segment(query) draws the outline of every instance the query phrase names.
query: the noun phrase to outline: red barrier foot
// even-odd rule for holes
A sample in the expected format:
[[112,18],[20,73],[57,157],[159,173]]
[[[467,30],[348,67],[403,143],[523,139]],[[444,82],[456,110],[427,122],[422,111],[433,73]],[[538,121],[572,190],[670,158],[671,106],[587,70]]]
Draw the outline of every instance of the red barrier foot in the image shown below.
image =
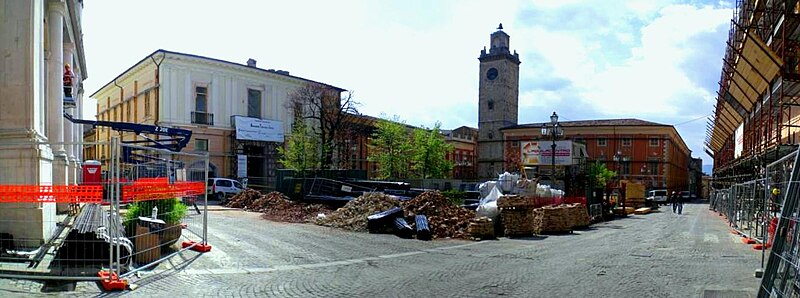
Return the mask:
[[124,279],[120,279],[116,273],[110,273],[106,271],[101,271],[97,273],[101,280],[101,285],[105,291],[121,291],[127,289],[128,281]]
[[[753,244],[753,249],[758,250],[762,250],[764,246],[763,244],[755,244],[754,246]],[[772,247],[770,246],[772,245],[768,244],[766,245],[766,249],[768,249]]]
[[756,240],[755,240],[751,238],[743,237],[742,240],[743,243],[748,244],[756,244]]
[[186,248],[191,246],[194,245],[191,249],[192,250],[203,253],[211,251],[212,247],[211,245],[206,243],[207,244],[198,243],[194,241],[184,241],[182,244],[182,248]]

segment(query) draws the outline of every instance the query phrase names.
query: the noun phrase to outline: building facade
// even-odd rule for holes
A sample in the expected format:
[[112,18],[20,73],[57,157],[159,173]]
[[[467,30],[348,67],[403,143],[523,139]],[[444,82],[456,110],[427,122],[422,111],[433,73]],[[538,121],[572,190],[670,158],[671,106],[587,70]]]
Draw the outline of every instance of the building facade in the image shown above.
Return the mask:
[[688,190],[689,192],[699,198],[701,195],[703,185],[702,184],[702,178],[704,174],[702,170],[702,158],[691,158],[689,161]]
[[478,129],[466,126],[462,126],[452,130],[443,130],[442,132],[447,143],[453,146],[453,151],[447,155],[447,159],[453,163],[452,179],[476,180],[478,171],[477,162],[477,147]]
[[[82,81],[87,78],[86,63],[83,48],[81,18],[84,1],[74,0],[55,1],[33,0],[25,1],[5,0],[0,2],[0,51],[5,56],[0,61],[0,136],[0,184],[29,185],[63,185],[78,183],[82,156],[79,144],[82,138],[82,127],[65,120],[64,113],[80,116],[83,103]],[[18,247],[36,247],[51,236],[56,227],[56,212],[66,210],[66,204],[36,203],[8,204],[0,207],[0,218],[13,220],[0,221],[0,233],[12,234]]]
[[518,53],[510,51],[510,36],[503,31],[501,23],[496,32],[492,33],[490,37],[490,47],[488,51],[484,48],[481,52],[479,59],[479,78],[478,127],[479,133],[477,142],[479,154],[477,161],[479,178],[491,178],[502,172],[504,164],[503,147],[503,141],[500,129],[504,127],[516,125],[518,120],[519,67],[520,62]]
[[[210,159],[209,177],[248,178],[250,185],[268,187],[274,185],[275,171],[278,167],[276,153],[276,148],[283,145],[284,137],[290,135],[294,118],[290,104],[291,93],[307,85],[321,86],[338,97],[344,89],[291,75],[286,71],[258,68],[255,60],[250,59],[245,65],[212,58],[163,50],[157,50],[134,65],[90,96],[98,101],[98,120],[138,123],[188,129],[193,132],[192,140],[184,151],[195,152],[208,152]],[[106,128],[98,128],[97,137],[99,141],[105,141],[118,133]],[[265,130],[257,132],[267,138],[254,138],[245,134],[243,125]],[[109,148],[103,144],[95,152],[101,161],[109,157]],[[125,133],[121,135],[121,141],[134,141],[144,139],[131,133]],[[190,170],[201,165],[188,165]]]
[[[635,119],[613,119],[605,120],[569,121],[559,122],[564,132],[563,139],[585,144],[587,153],[587,162],[602,162],[610,169],[617,172],[617,178],[641,182],[649,189],[688,190],[688,168],[691,152],[677,131],[673,126]],[[510,173],[520,168],[519,159],[521,152],[520,143],[526,141],[550,141],[551,137],[541,135],[542,123],[533,123],[506,127],[502,129],[506,158],[505,167]],[[563,174],[557,174],[556,179],[564,179]],[[545,165],[539,168],[549,167]]]

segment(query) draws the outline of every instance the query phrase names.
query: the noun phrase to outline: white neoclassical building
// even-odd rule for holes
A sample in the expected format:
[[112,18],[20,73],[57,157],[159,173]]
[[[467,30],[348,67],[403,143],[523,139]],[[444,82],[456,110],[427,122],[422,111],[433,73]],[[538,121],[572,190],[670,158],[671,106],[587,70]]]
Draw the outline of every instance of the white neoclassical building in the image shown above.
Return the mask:
[[[292,75],[288,71],[259,68],[253,58],[242,64],[213,58],[164,50],[156,50],[110,81],[89,97],[97,100],[97,120],[149,124],[188,129],[193,132],[192,140],[184,151],[208,151],[210,158],[210,177],[248,178],[251,185],[271,186],[274,181],[276,165],[275,146],[282,146],[285,136],[290,135],[293,118],[288,104],[292,92],[309,84],[329,90],[335,98],[339,98],[344,89]],[[106,128],[98,127],[95,133],[98,141],[106,141],[118,133]],[[95,151],[97,159],[102,161],[110,157],[108,146],[100,145]],[[124,132],[121,136],[122,141],[143,140],[142,136]]]
[[[87,78],[82,39],[81,20],[82,0],[0,0],[0,52],[4,55],[0,62],[0,185],[16,184],[29,185],[61,185],[79,182],[79,177],[82,151],[77,143],[82,141],[82,128],[64,120],[63,113],[67,112],[79,117],[83,101],[82,80]],[[50,237],[56,226],[56,205],[52,203],[22,203],[18,204],[0,203],[0,233],[11,233],[19,245],[32,246]],[[73,76],[69,90],[72,96],[65,98],[64,73],[66,64],[70,64]]]

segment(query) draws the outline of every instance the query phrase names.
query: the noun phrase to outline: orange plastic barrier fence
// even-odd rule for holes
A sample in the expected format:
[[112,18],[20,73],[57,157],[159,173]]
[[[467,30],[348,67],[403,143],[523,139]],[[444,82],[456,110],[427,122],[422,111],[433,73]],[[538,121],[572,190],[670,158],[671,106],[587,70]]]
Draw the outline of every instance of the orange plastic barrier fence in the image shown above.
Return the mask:
[[34,203],[45,202],[68,203],[101,203],[103,195],[103,187],[99,185],[61,185],[53,186],[31,185],[0,185],[0,203]]
[[156,200],[201,195],[205,193],[205,182],[176,182],[170,185],[166,179],[156,178],[146,179],[141,179],[136,181],[129,185],[123,185],[122,192],[123,202],[134,202],[152,200]]

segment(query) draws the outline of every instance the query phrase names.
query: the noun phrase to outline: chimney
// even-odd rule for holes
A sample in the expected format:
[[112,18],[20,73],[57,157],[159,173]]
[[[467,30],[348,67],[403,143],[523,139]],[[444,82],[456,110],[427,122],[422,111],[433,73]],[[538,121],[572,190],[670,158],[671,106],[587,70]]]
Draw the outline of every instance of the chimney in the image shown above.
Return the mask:
[[247,65],[249,67],[256,67],[256,65],[257,61],[251,58],[249,60],[248,58]]

